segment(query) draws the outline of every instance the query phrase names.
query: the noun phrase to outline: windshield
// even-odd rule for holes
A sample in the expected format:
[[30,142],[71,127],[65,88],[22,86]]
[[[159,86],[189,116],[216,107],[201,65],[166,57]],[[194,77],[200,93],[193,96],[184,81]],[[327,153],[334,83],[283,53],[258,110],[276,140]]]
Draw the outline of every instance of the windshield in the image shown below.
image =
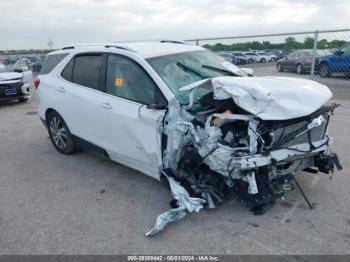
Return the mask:
[[0,63],[0,73],[9,72],[11,71],[4,65],[5,64]]
[[330,55],[331,53],[331,51],[329,50],[317,50],[317,55],[319,56]]
[[[184,86],[197,82],[204,79],[222,76],[247,76],[244,72],[234,65],[217,56],[213,53],[207,50],[195,51],[175,54],[146,59],[167,85],[181,104],[187,104],[189,101],[189,91],[180,91],[179,89]],[[195,100],[198,100],[210,91],[210,90],[198,88],[194,94]]]

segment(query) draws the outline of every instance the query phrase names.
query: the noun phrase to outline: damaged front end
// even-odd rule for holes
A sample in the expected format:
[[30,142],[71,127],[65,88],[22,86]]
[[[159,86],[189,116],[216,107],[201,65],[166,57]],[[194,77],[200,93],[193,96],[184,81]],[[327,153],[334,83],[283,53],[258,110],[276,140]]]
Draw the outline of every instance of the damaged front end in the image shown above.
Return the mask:
[[[286,191],[291,190],[290,180],[300,171],[329,173],[342,168],[336,154],[330,152],[329,147],[333,140],[327,133],[328,122],[338,104],[324,105],[332,95],[327,87],[311,81],[297,82],[302,85],[299,90],[292,91],[287,89],[279,90],[267,84],[275,83],[293,86],[293,80],[286,78],[243,78],[220,77],[201,81],[181,89],[189,92],[189,105],[179,107],[170,104],[164,123],[163,134],[166,142],[163,153],[163,177],[169,182],[175,201],[174,208],[158,217],[155,227],[146,235],[153,235],[160,232],[167,223],[179,220],[188,212],[197,211],[204,205],[209,208],[214,208],[222,203],[226,193],[232,194],[238,201],[247,206],[256,214],[264,213],[274,203],[275,199],[283,197]],[[210,91],[196,102],[194,93],[199,87]],[[185,205],[192,206],[195,200],[195,208],[189,208]],[[175,188],[180,187],[181,194]],[[179,194],[187,196],[179,198]]]

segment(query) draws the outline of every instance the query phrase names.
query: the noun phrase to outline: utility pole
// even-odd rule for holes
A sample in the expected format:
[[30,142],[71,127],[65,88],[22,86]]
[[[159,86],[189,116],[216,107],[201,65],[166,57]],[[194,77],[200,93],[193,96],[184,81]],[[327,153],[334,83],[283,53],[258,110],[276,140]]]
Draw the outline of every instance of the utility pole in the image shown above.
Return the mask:
[[311,75],[312,79],[314,77],[315,67],[317,52],[317,47],[318,37],[318,33],[319,33],[317,29],[314,33],[314,40],[313,51],[312,62],[311,71]]
[[49,49],[52,50],[53,48],[53,42],[51,38],[49,38],[48,45]]

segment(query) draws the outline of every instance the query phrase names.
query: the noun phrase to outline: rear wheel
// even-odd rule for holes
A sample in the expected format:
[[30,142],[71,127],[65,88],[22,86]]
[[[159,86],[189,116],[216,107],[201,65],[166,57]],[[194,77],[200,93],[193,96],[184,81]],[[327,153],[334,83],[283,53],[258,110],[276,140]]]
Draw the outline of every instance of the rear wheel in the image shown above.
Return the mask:
[[254,63],[254,60],[250,58],[249,60],[248,58],[248,63],[250,64]]
[[283,72],[284,69],[283,68],[281,64],[279,63],[278,62],[277,67],[278,72]]
[[322,63],[319,68],[319,75],[324,78],[326,77],[330,77],[331,75],[331,73],[327,64],[326,63]]
[[296,73],[298,74],[302,74],[303,73],[303,69],[301,64],[298,64],[296,67]]
[[72,136],[68,127],[61,116],[57,113],[57,112],[53,111],[48,114],[47,120],[48,126],[48,130],[51,141],[58,152],[62,153],[63,154],[70,154],[74,152],[75,152],[75,147],[72,138]]
[[260,62],[262,63],[266,63],[266,59],[264,58],[262,58]]

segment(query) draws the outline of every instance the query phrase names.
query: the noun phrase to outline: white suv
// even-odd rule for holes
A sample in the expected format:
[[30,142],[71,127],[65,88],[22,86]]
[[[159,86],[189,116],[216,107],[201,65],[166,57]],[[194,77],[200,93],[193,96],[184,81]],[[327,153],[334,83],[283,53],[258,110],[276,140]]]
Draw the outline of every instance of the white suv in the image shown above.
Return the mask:
[[[231,63],[227,62],[201,47],[163,41],[159,42],[131,43],[67,47],[49,54],[35,83],[40,117],[47,127],[54,147],[61,153],[70,154],[78,147],[99,152],[111,159],[138,170],[156,179],[163,177],[168,180],[177,203],[173,212],[197,211],[205,204],[210,207],[222,202],[224,192],[232,191],[237,198],[257,212],[264,212],[262,207],[269,205],[291,188],[289,182],[296,172],[314,167],[323,172],[330,172],[336,167],[341,168],[335,155],[325,153],[332,140],[327,134],[328,121],[336,105],[323,105],[333,96],[326,86],[306,79],[279,77],[252,77]],[[170,212],[160,218],[158,222],[166,223],[184,215]],[[150,234],[156,233],[163,227],[156,227]]]

